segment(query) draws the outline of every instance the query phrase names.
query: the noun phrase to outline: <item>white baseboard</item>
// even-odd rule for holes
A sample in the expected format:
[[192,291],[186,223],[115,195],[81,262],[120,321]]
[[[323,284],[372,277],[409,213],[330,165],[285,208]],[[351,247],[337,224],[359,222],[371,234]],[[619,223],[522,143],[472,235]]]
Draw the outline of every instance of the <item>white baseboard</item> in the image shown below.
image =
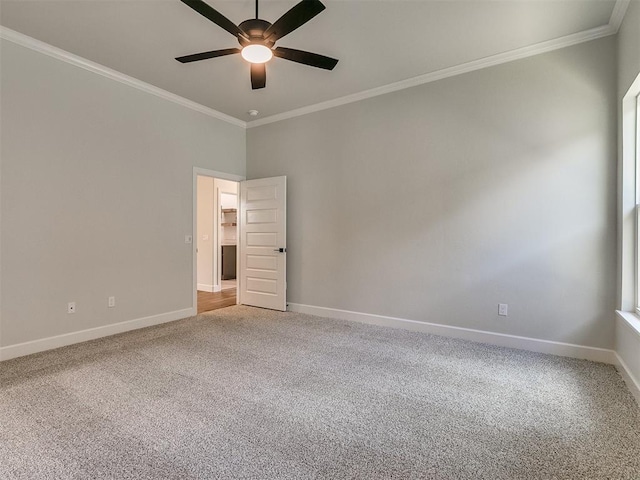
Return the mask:
[[518,336],[445,325],[357,312],[292,303],[288,303],[289,311],[376,325],[403,329],[462,339],[506,347],[582,359],[616,365],[618,361],[613,350]]
[[197,284],[197,285],[197,290],[212,293],[220,292],[221,290],[221,286],[219,285]]
[[625,382],[628,388],[637,401],[638,405],[640,405],[640,382],[634,376],[631,370],[621,357],[620,357],[616,351],[615,356],[617,361],[616,366],[617,370],[619,371]]
[[103,326],[60,335],[27,342],[3,347],[0,347],[0,361],[5,360],[53,349],[103,337],[164,323],[196,315],[197,313],[195,308],[184,309]]

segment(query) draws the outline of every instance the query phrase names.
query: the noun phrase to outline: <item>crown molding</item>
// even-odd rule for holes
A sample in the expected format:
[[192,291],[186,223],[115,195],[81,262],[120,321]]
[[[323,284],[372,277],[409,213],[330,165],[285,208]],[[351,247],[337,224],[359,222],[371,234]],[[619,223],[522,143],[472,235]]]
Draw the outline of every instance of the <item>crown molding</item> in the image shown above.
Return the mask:
[[246,128],[246,122],[220,112],[175,94],[112,69],[91,61],[8,28],[0,26],[0,38],[49,56],[132,87],[156,96],[206,115],[242,128]]
[[477,60],[439,70],[415,77],[331,100],[274,115],[257,120],[247,122],[247,128],[260,126],[324,110],[397,91],[486,68],[549,52],[611,35],[616,33],[610,24],[547,41],[490,56]]
[[617,33],[622,23],[628,7],[631,0],[617,0],[610,18],[609,25],[614,31],[614,33]]

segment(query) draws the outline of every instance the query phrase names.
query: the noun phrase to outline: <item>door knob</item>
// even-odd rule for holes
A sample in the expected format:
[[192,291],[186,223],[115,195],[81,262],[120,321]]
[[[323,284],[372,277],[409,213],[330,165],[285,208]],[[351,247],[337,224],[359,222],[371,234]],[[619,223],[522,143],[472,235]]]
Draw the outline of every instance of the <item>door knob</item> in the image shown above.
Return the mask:
[[286,248],[280,248],[272,250],[275,252],[284,253],[286,252]]

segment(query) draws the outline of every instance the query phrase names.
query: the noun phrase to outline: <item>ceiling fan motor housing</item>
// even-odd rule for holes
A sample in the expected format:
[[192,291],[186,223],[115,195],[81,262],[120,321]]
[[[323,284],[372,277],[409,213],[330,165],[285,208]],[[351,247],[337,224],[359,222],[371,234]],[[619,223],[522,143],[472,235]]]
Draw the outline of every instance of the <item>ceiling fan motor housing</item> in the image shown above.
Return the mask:
[[248,40],[242,36],[238,36],[239,44],[244,47],[251,44],[261,44],[271,49],[276,42],[263,37],[264,32],[271,26],[271,23],[265,20],[259,19],[248,19],[238,25],[240,29],[246,33],[250,40]]

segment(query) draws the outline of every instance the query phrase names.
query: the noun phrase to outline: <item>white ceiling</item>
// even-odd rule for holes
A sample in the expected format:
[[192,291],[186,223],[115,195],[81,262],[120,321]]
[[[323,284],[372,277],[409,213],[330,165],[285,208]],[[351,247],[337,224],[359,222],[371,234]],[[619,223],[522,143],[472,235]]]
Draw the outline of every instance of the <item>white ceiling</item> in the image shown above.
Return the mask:
[[[14,30],[244,121],[253,120],[246,112],[255,108],[262,118],[398,82],[475,60],[608,25],[616,0],[440,0],[322,0],[328,8],[308,23],[279,41],[277,45],[320,53],[340,60],[334,71],[326,71],[274,58],[267,66],[267,88],[255,91],[251,90],[248,64],[236,55],[187,64],[178,63],[173,57],[210,50],[237,47],[235,38],[177,0],[0,0],[0,24]],[[254,2],[249,0],[205,0],[236,24],[254,16]],[[273,22],[297,1],[261,0],[260,17]]]

